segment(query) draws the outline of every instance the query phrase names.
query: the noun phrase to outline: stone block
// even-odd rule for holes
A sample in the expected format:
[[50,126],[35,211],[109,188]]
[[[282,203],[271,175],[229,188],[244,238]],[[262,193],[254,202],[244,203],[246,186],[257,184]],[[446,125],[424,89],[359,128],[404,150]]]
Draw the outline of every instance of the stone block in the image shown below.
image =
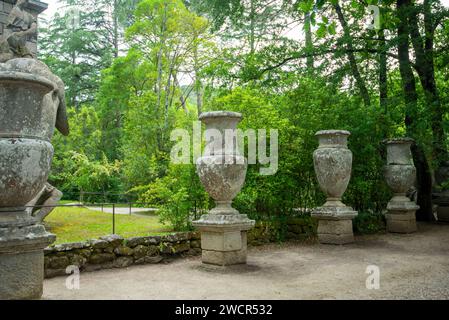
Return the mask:
[[202,253],[202,261],[204,264],[208,264],[222,266],[228,266],[242,264],[247,264],[247,251],[245,250],[226,252],[203,250]]
[[43,292],[44,264],[44,257],[43,250],[38,251],[18,253],[14,254],[0,254],[0,300],[18,300],[37,299],[41,297]]
[[117,235],[107,235],[109,236],[101,237],[100,240],[108,241],[106,242],[110,243],[113,247],[118,247],[123,244],[124,240],[124,238]]
[[126,268],[132,265],[134,260],[133,259],[132,257],[120,257],[113,261],[114,268]]
[[391,233],[405,233],[403,234],[413,233],[417,231],[417,226],[415,212],[407,214],[386,214],[387,226],[387,231]]
[[319,223],[318,230],[318,234],[330,234],[337,235],[348,234],[352,234],[353,232],[353,227],[352,220],[320,220]]
[[108,247],[109,246],[109,242],[104,240],[92,240],[90,243],[93,249],[104,249]]
[[99,253],[101,254],[96,254],[92,255],[89,259],[89,263],[94,265],[98,265],[103,264],[108,262],[112,262],[115,258],[114,254],[106,253]]
[[191,248],[201,248],[201,241],[199,240],[192,240],[190,243]]
[[53,256],[55,257],[49,257],[49,259],[48,264],[50,269],[64,269],[68,266],[70,265],[70,261],[68,257],[67,256],[63,256],[59,257],[57,256]]
[[121,247],[115,248],[114,253],[119,256],[132,256],[134,254],[134,250],[128,247],[124,246],[119,246]]
[[350,234],[319,234],[318,237],[321,244],[342,245],[353,243],[355,241],[354,236],[352,233]]
[[177,244],[173,245],[173,253],[177,254],[189,251],[190,249],[190,243],[187,241]]
[[140,259],[146,256],[147,256],[148,252],[149,252],[149,248],[145,246],[140,245],[135,248],[134,249],[134,253],[133,255],[136,260]]
[[241,250],[243,245],[242,242],[242,231],[231,231],[227,232],[202,232],[202,249],[210,251],[220,251],[224,252],[233,251],[237,251]]

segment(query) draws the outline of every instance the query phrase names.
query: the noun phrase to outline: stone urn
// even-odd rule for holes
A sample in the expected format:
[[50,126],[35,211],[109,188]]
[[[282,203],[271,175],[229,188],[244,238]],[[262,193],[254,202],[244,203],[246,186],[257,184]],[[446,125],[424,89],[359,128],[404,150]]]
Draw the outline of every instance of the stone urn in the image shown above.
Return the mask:
[[247,231],[254,227],[255,221],[250,220],[246,215],[242,215],[232,207],[233,200],[241,190],[245,181],[247,169],[247,161],[244,156],[240,154],[237,142],[237,125],[242,119],[242,114],[224,111],[204,113],[199,118],[205,124],[206,128],[205,134],[207,143],[202,157],[197,160],[196,164],[199,177],[206,190],[215,201],[216,207],[198,221],[194,222],[194,226],[201,231],[202,243],[202,257],[203,263],[223,266],[239,264],[245,264],[247,260]]
[[55,236],[49,233],[45,229],[25,207],[45,187],[51,166],[53,150],[50,140],[53,134],[58,112],[59,96],[58,87],[53,78],[46,66],[33,59],[14,59],[0,65],[0,299],[36,299],[41,297],[43,288],[44,262],[43,249],[55,241]]
[[348,138],[351,132],[339,130],[328,130],[318,132],[316,135],[319,141],[319,147],[313,154],[315,170],[320,187],[327,197],[326,203],[322,207],[314,209],[312,216],[319,220],[318,234],[320,242],[324,244],[343,244],[352,243],[354,240],[352,220],[357,216],[357,212],[343,204],[342,198],[349,184],[351,176],[352,168],[353,154],[348,148]]
[[395,233],[411,233],[417,231],[416,220],[416,211],[420,208],[406,196],[408,191],[413,187],[416,181],[416,169],[414,165],[411,148],[415,140],[408,138],[400,138],[386,141],[387,149],[387,164],[384,170],[386,182],[393,192],[394,196],[389,203],[387,208],[388,212],[386,216],[387,220],[387,231]]

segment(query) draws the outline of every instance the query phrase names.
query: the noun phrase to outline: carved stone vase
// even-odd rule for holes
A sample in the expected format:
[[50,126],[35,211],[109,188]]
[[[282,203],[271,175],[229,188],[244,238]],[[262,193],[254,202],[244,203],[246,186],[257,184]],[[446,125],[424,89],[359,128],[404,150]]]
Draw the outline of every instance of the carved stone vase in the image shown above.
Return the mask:
[[385,174],[386,182],[394,193],[394,196],[389,203],[387,208],[388,212],[386,216],[387,220],[387,231],[394,233],[411,233],[417,231],[416,218],[416,211],[420,208],[406,196],[407,192],[412,188],[416,180],[416,169],[414,165],[411,148],[415,140],[408,138],[401,138],[387,141],[387,165],[385,168]]
[[206,145],[203,156],[197,160],[197,171],[201,181],[209,195],[215,200],[216,207],[198,221],[194,222],[194,226],[201,231],[202,245],[202,263],[223,266],[245,264],[247,260],[247,231],[254,227],[255,221],[250,220],[246,215],[242,215],[232,207],[233,200],[241,190],[245,181],[247,169],[247,161],[239,152],[236,136],[237,126],[242,118],[241,114],[232,112],[221,111],[217,112],[203,113],[199,118],[206,126]]
[[18,65],[27,66],[38,64],[33,59],[15,59],[6,64],[0,64],[0,299],[37,299],[41,297],[43,289],[44,261],[43,249],[55,241],[55,236],[46,232],[45,227],[38,223],[25,207],[45,186],[50,170],[53,154],[53,148],[50,142],[54,129],[57,110],[54,104],[44,103],[45,99],[57,99],[57,87],[54,82],[42,75],[28,72],[26,68],[21,69]]
[[313,153],[315,170],[320,187],[327,197],[327,202],[321,207],[314,210],[312,216],[319,220],[318,233],[319,241],[324,244],[345,244],[354,242],[353,228],[352,221],[357,215],[356,211],[342,203],[342,198],[349,184],[351,176],[353,155],[348,148],[348,138],[351,132],[338,130],[319,131],[316,135],[319,141],[319,148]]

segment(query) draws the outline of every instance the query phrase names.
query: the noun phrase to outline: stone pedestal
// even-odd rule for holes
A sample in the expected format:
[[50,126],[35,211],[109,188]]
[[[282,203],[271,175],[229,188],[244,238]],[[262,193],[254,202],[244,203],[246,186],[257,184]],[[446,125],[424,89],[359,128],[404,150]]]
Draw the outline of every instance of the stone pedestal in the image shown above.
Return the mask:
[[322,207],[314,210],[312,217],[319,220],[318,231],[318,235],[320,243],[325,244],[329,244],[342,245],[352,243],[354,242],[353,225],[352,220],[359,214],[351,208],[343,206],[341,207]]
[[312,217],[319,220],[318,231],[319,243],[328,244],[342,245],[354,242],[353,226],[352,221],[358,213],[341,202],[342,197],[348,186],[351,177],[353,153],[348,149],[348,138],[351,132],[339,130],[327,130],[316,133],[320,143],[319,147],[314,153],[314,165],[317,178],[321,188],[327,195],[327,201],[322,207],[315,209],[312,213]]
[[38,299],[42,296],[43,288],[44,266],[44,255],[43,250],[50,244],[55,241],[55,236],[46,232],[44,227],[40,225],[32,225],[21,227],[4,227],[0,226],[0,300],[11,300]]
[[[206,145],[203,156],[197,160],[197,171],[200,179],[206,190],[215,201],[216,207],[193,224],[201,233],[202,243],[202,255],[203,263],[221,266],[227,266],[247,263],[247,231],[255,227],[255,221],[250,220],[246,215],[242,215],[232,207],[233,200],[241,190],[245,181],[247,169],[247,162],[244,156],[240,155],[236,137],[237,125],[242,119],[242,115],[238,113],[223,111],[203,113],[199,118],[206,126],[206,140],[210,139]],[[225,139],[232,139],[230,142]]]
[[416,212],[420,207],[406,196],[407,191],[412,187],[416,179],[416,169],[414,165],[411,151],[411,147],[414,142],[414,139],[404,138],[400,138],[387,141],[387,165],[385,168],[385,175],[387,183],[394,193],[394,196],[389,203],[387,208],[388,212],[386,216],[387,224],[387,231],[393,233],[412,233],[417,231],[416,216]]
[[246,215],[217,215],[212,214],[204,216],[201,220],[194,223],[197,229],[201,232],[202,254],[202,263],[222,266],[227,266],[247,263],[247,231],[254,227],[255,221],[249,220]]
[[389,203],[387,208],[388,212],[386,215],[387,225],[387,231],[391,233],[413,233],[417,231],[416,212],[419,208],[414,202],[410,201],[407,197],[403,197],[401,201],[397,199]]

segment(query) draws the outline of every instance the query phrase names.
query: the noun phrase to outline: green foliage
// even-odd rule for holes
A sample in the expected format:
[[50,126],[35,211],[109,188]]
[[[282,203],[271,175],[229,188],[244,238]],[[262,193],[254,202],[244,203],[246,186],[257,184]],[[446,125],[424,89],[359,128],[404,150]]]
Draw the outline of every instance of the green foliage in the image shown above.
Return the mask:
[[[406,113],[414,118],[413,133],[430,160],[433,156],[433,127],[435,112],[418,80],[417,103],[413,110],[405,107],[403,81],[397,62],[397,14],[393,1],[382,1],[381,8],[387,54],[387,83],[379,83],[381,39],[382,33],[364,28],[368,5],[379,1],[306,0],[302,1],[238,0],[142,0],[97,1],[95,7],[92,0],[64,0],[64,4],[81,6],[81,27],[66,29],[67,15],[58,15],[41,31],[41,57],[67,84],[71,134],[67,139],[57,134],[53,142],[56,150],[50,182],[63,190],[133,192],[138,193],[139,201],[159,206],[161,220],[179,230],[191,229],[191,220],[213,205],[199,182],[194,165],[175,165],[170,162],[170,152],[174,142],[169,140],[172,129],[185,129],[191,133],[192,123],[202,111],[227,110],[241,112],[244,117],[240,129],[275,129],[279,131],[279,168],[275,175],[262,176],[260,164],[249,166],[245,186],[235,201],[236,208],[253,218],[273,225],[275,238],[282,240],[288,235],[287,220],[299,216],[294,207],[307,212],[325,201],[316,180],[312,155],[318,145],[315,132],[325,129],[345,129],[351,131],[350,147],[354,155],[352,179],[343,201],[362,213],[356,222],[356,229],[362,233],[380,230],[381,216],[373,213],[382,212],[391,196],[383,177],[385,150],[381,143],[384,139],[407,135],[411,126],[404,121]],[[445,10],[436,5],[431,8],[439,22],[435,32],[435,76],[441,101],[443,130],[449,130],[449,58],[444,45],[449,40],[449,26]],[[360,93],[360,84],[366,85],[371,105],[365,105]],[[310,26],[295,29],[291,21],[301,21],[310,18]],[[377,98],[382,84],[388,88],[386,103]],[[337,2],[348,25],[345,29],[337,12]],[[302,30],[311,38],[312,44],[304,45]],[[313,224],[308,220],[305,229]]]
[[132,190],[140,195],[140,201],[160,208],[159,215],[162,223],[168,223],[173,227],[175,231],[182,231],[191,230],[192,227],[191,222],[194,218],[199,218],[199,210],[208,207],[208,197],[200,183],[193,166],[185,165],[171,165],[166,176],[160,179],[156,179],[153,183],[145,186],[138,187]]
[[363,212],[359,212],[359,215],[355,218],[354,223],[354,231],[359,234],[373,234],[383,232],[385,232],[386,228],[386,222],[385,217],[382,213]]

